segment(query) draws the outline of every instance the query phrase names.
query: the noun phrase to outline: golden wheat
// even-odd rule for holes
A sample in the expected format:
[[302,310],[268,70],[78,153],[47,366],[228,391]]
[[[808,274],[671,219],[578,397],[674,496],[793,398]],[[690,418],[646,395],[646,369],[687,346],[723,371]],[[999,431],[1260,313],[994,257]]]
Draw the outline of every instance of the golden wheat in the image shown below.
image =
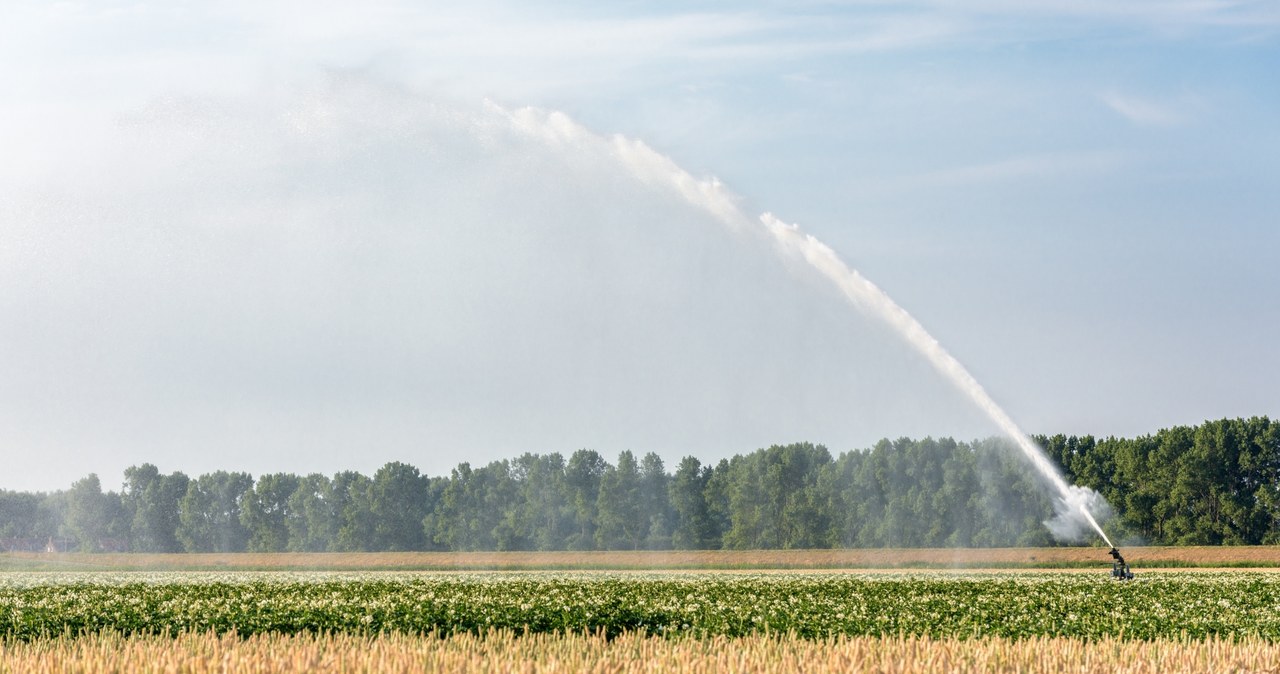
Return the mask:
[[1171,674],[1181,672],[1280,672],[1280,644],[1251,639],[1234,642],[1225,640],[1132,642],[1105,640],[1092,642],[1059,638],[966,640],[914,638],[845,638],[817,641],[771,636],[671,640],[631,633],[612,640],[590,635],[520,635],[498,630],[482,636],[347,635],[268,635],[245,638],[189,633],[176,637],[102,635],[45,639],[28,642],[0,642],[0,674],[97,674],[134,672],[144,674],[303,673],[334,674],[436,672],[594,672],[616,674],[647,672],[752,672],[760,674],[813,671],[921,674],[932,672],[1062,672],[1112,674]]

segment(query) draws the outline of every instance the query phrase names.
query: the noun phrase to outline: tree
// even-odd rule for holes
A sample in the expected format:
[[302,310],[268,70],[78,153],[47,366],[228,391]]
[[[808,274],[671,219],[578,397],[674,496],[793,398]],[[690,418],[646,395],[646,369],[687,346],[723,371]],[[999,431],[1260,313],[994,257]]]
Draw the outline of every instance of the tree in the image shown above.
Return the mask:
[[593,549],[595,541],[595,531],[597,524],[597,510],[601,480],[608,464],[596,451],[583,449],[575,452],[570,457],[565,473],[565,484],[573,510],[575,530],[566,540],[568,549],[583,550]]
[[366,476],[354,471],[344,471],[334,475],[331,492],[335,512],[340,513],[340,520],[334,549],[340,551],[369,551],[375,549],[375,531],[376,520],[372,507],[372,480]]
[[642,509],[640,495],[640,473],[634,455],[628,450],[620,453],[617,467],[607,466],[601,478],[597,501],[597,525],[595,540],[597,549],[614,550],[625,549],[632,550],[639,549],[648,533],[648,522]]
[[408,551],[426,549],[427,545],[422,522],[430,508],[429,497],[429,479],[419,473],[418,468],[399,462],[389,462],[376,472],[370,486],[370,510],[374,524],[373,546],[377,550]]
[[[672,476],[652,451],[639,460],[628,450],[612,466],[595,451],[582,449],[569,456],[528,454],[476,468],[461,463],[449,477],[431,478],[403,463],[388,463],[371,478],[349,471],[332,476],[275,474],[254,482],[248,474],[217,472],[191,479],[179,472],[165,476],[151,463],[128,468],[123,493],[105,492],[94,474],[57,493],[33,494],[0,491],[0,545],[29,550],[52,538],[57,546],[96,550],[126,539],[134,550],[165,551],[456,549],[460,550],[728,548],[781,548],[845,546],[1003,546],[1055,544],[1044,524],[1054,516],[1054,493],[1006,439],[994,438],[968,444],[948,439],[901,439],[833,457],[823,446],[804,443],[777,445],[707,465],[685,456]],[[1257,417],[1208,421],[1194,427],[1174,427],[1133,439],[1058,435],[1036,438],[1070,481],[1100,491],[1116,512],[1102,524],[1116,542],[1137,539],[1156,544],[1280,544],[1280,423]]]
[[533,548],[532,523],[525,515],[526,509],[520,505],[521,485],[525,478],[523,465],[505,460],[492,462],[478,472],[483,476],[481,493],[477,494],[482,509],[490,513],[496,522],[492,530],[494,549],[501,551],[529,550]]
[[1242,489],[1253,494],[1253,508],[1251,520],[1257,532],[1254,537],[1258,543],[1269,545],[1280,544],[1280,421],[1273,422],[1266,417],[1256,417],[1247,420],[1245,434],[1251,447],[1246,459],[1242,456],[1241,467],[1249,473]]
[[249,473],[219,471],[202,475],[189,483],[187,492],[180,501],[179,526],[176,534],[186,552],[240,552],[245,550],[249,536],[248,530],[243,524],[240,517],[243,501],[253,488],[254,482]]
[[656,453],[650,452],[641,459],[639,482],[641,520],[647,528],[646,537],[642,547],[649,549],[669,549],[672,545],[672,523],[674,518],[669,495],[671,477],[666,471],[662,460]]
[[716,549],[732,547],[726,542],[726,536],[732,525],[731,482],[735,465],[744,461],[740,455],[735,455],[732,460],[722,459],[711,470],[707,480],[705,495],[710,525],[708,543],[708,548]]
[[511,478],[509,464],[504,461],[473,470],[469,464],[464,462],[453,471],[447,485],[443,486],[436,510],[427,518],[426,528],[434,532],[434,541],[452,550],[492,550],[510,549],[523,534],[509,527],[512,496],[517,488]]
[[770,468],[771,476],[775,483],[774,499],[780,504],[781,547],[786,549],[823,548],[832,546],[831,517],[827,507],[832,499],[823,489],[822,475],[832,462],[831,454],[824,446],[807,443],[798,443],[781,447],[766,456],[777,456]]
[[341,512],[335,503],[332,484],[327,476],[315,472],[300,479],[297,487],[289,497],[286,524],[288,531],[288,550],[303,552],[318,552],[334,549],[341,520]]
[[824,506],[831,499],[818,491],[819,477],[822,468],[832,460],[825,447],[803,443],[759,450],[730,465],[729,504],[732,524],[724,539],[725,547],[734,549],[820,547],[830,544],[831,533],[830,518]]
[[161,474],[155,466],[149,463],[138,466],[132,466],[125,471],[125,488],[122,496],[130,519],[130,546],[133,550],[145,552],[179,552],[183,548],[176,535],[179,524],[179,504],[188,489],[190,479],[180,471],[167,475]]
[[674,520],[672,543],[676,549],[706,549],[714,547],[717,541],[706,498],[707,485],[713,469],[702,467],[698,459],[692,456],[686,456],[681,461],[669,486],[670,502]]
[[80,550],[86,552],[98,552],[100,541],[108,536],[109,514],[110,508],[109,499],[102,491],[98,476],[92,473],[73,484],[67,495],[66,527],[68,535],[76,541]]
[[992,438],[974,444],[975,465],[982,488],[982,497],[979,501],[983,518],[973,541],[976,546],[1045,546],[1054,543],[1043,523],[1051,518],[1053,513],[1050,491],[1028,467],[1008,439]]
[[1158,516],[1157,505],[1166,498],[1171,487],[1165,481],[1171,475],[1152,463],[1158,449],[1158,441],[1151,436],[1143,436],[1132,440],[1122,441],[1112,437],[1102,441],[1116,446],[1114,450],[1116,473],[1113,479],[1121,498],[1111,501],[1119,512],[1118,522],[1125,530],[1145,541],[1159,541],[1162,536],[1162,518]]
[[53,499],[48,494],[0,490],[0,539],[19,539],[26,544],[43,544],[49,539],[57,535],[62,518],[60,510],[52,504]]
[[566,537],[572,532],[574,511],[568,496],[565,476],[566,462],[559,452],[546,455],[525,454],[516,461],[523,467],[524,479],[520,486],[521,490],[520,502],[529,531],[532,547],[538,550],[560,550],[565,548]]
[[962,547],[972,547],[974,535],[979,527],[980,515],[979,508],[981,485],[975,471],[975,459],[973,450],[968,445],[960,445],[949,439],[939,442],[949,448],[943,460],[941,486],[935,494],[933,510],[945,518],[945,527],[930,537],[929,546]]
[[246,549],[253,552],[280,552],[288,549],[289,539],[288,523],[291,517],[289,499],[298,488],[299,480],[296,475],[285,473],[262,475],[254,486],[244,497],[239,517],[249,536]]

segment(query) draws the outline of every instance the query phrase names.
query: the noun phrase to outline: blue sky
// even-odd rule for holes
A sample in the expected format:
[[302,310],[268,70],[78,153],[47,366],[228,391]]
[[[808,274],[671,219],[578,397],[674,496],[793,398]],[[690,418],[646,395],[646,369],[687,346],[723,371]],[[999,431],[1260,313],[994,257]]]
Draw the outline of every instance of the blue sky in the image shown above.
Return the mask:
[[[1270,2],[1167,0],[1021,3],[959,0],[951,2],[677,3],[469,3],[453,7],[416,3],[8,2],[0,10],[0,216],[0,254],[9,264],[0,337],[8,342],[3,400],[13,403],[0,433],[4,453],[37,455],[0,478],[0,488],[56,488],[93,468],[110,484],[128,464],[148,459],[165,469],[370,470],[385,460],[407,460],[437,475],[462,458],[482,462],[524,451],[571,451],[579,446],[715,458],[773,442],[812,440],[839,450],[868,445],[880,435],[978,435],[985,432],[890,345],[868,346],[840,331],[865,329],[822,314],[837,306],[791,296],[758,301],[713,294],[691,251],[674,256],[671,294],[690,296],[688,312],[663,319],[683,329],[717,299],[745,305],[707,321],[739,326],[757,311],[806,324],[778,330],[779,341],[825,329],[813,351],[742,373],[763,346],[731,342],[704,376],[787,391],[779,400],[746,396],[721,410],[719,425],[669,419],[681,408],[620,399],[602,412],[576,398],[553,427],[587,429],[578,434],[510,421],[507,439],[476,430],[500,420],[550,415],[519,402],[540,392],[513,383],[511,400],[475,403],[448,432],[420,420],[420,402],[361,400],[339,439],[371,432],[386,451],[288,448],[316,443],[308,419],[329,414],[298,388],[252,381],[219,398],[217,350],[146,328],[190,321],[181,292],[143,309],[151,258],[129,223],[154,222],[164,207],[187,212],[202,180],[236,182],[237,161],[249,164],[242,178],[307,182],[305,161],[277,174],[292,147],[274,148],[259,117],[295,113],[328,77],[377,82],[370,117],[400,114],[395,92],[463,110],[536,108],[562,112],[593,133],[639,139],[697,178],[717,177],[750,215],[769,211],[822,239],[920,319],[1027,431],[1132,435],[1215,417],[1280,414],[1280,263],[1280,5]],[[158,197],[121,165],[162,182],[164,157],[188,167],[225,150],[198,138],[180,156],[128,146],[120,128],[191,110],[206,121],[177,123],[189,131],[226,110],[250,154],[208,159],[209,173],[180,173],[181,187]],[[605,365],[563,385],[607,389],[610,366],[627,373],[628,342],[606,337],[564,344],[547,335],[548,349],[530,357],[556,362],[598,348]],[[180,410],[167,408],[173,380],[152,356],[96,339],[102,326],[174,349],[169,362],[204,363],[186,375],[200,395]],[[333,354],[309,361],[265,320],[244,325],[239,351],[308,372]],[[88,246],[76,231],[60,238],[52,226],[106,207],[93,199],[62,212],[66,194],[128,194]],[[845,400],[851,408],[881,400],[875,416],[838,419],[844,379],[822,379],[820,405],[797,394],[828,368],[857,368],[861,389]],[[67,394],[82,378],[102,382],[101,397],[138,377],[135,402],[92,422],[95,396]],[[502,165],[529,148],[514,141],[507,150],[452,154],[434,176],[471,166]],[[366,185],[334,203],[377,213],[413,196]],[[589,235],[587,253],[631,243],[659,267],[664,254],[648,240]],[[549,188],[512,173],[505,194],[533,209]],[[520,280],[483,294],[445,275],[431,282],[491,307]],[[187,279],[191,284],[279,283],[251,269]],[[704,362],[715,340],[671,342],[673,363]],[[289,199],[272,217],[330,213],[323,199]],[[136,255],[140,281],[131,283],[74,270],[118,267]],[[664,208],[620,187],[585,180],[582,189],[614,190],[637,208]],[[543,224],[608,212],[584,204],[547,217]],[[89,321],[85,309],[110,299],[132,308]],[[604,432],[582,418],[624,419],[628,406],[645,412]],[[733,278],[757,278],[733,261],[706,263]],[[729,395],[706,383],[682,407]],[[211,446],[284,447],[228,454],[213,461]],[[596,296],[583,310],[630,321]],[[275,409],[309,409],[285,422],[267,420]],[[322,327],[353,320],[335,303]],[[705,436],[735,425],[746,429],[715,444]],[[476,208],[454,204],[452,214],[484,221]],[[461,247],[492,240],[472,233],[450,242]],[[647,431],[656,417],[675,430],[665,436]],[[428,123],[437,141],[449,125],[444,116]],[[658,301],[641,288],[626,287],[633,301]],[[274,391],[255,408],[244,391]],[[374,361],[355,358],[349,369],[375,371]],[[562,250],[545,242],[512,254]],[[430,448],[443,435],[462,452]],[[227,212],[251,189],[238,183]],[[402,160],[391,149],[374,167]]]

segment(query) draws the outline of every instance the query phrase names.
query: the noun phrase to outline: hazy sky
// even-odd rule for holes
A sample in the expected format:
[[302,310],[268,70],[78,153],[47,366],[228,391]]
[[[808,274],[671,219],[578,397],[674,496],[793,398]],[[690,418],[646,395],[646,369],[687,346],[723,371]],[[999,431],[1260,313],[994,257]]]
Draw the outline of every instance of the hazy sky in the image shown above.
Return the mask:
[[[1280,5],[1270,1],[1144,0],[714,3],[467,3],[465,10],[414,2],[11,2],[0,3],[0,383],[0,489],[57,489],[93,470],[114,488],[125,466],[149,460],[165,471],[331,472],[405,460],[432,474],[523,453],[595,448],[611,458],[623,449],[710,460],[777,442],[819,441],[838,451],[868,446],[881,436],[986,436],[993,428],[880,323],[849,308],[830,287],[757,236],[757,216],[766,211],[819,237],[917,317],[1029,432],[1135,435],[1210,418],[1280,414]],[[732,213],[708,211],[704,195],[732,195]]]

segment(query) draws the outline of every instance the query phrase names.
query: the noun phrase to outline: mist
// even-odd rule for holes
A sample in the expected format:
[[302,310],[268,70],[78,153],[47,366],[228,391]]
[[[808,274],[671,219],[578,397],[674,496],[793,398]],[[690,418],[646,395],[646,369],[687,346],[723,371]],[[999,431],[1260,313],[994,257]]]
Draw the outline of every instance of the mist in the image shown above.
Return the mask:
[[736,213],[757,212],[713,178],[691,177],[641,141],[594,133],[559,113],[450,100],[362,76],[335,74],[321,84],[251,97],[159,99],[120,118],[101,142],[47,161],[49,167],[0,196],[0,310],[19,319],[1,323],[0,442],[10,457],[0,488],[55,490],[92,470],[110,488],[127,465],[151,461],[165,470],[362,471],[399,459],[440,475],[461,460],[481,462],[529,451],[656,451],[672,464],[683,454],[710,460],[779,442],[810,440],[842,450],[869,446],[882,436],[986,436],[997,430],[882,324],[849,309],[838,289],[772,244],[766,229]]

